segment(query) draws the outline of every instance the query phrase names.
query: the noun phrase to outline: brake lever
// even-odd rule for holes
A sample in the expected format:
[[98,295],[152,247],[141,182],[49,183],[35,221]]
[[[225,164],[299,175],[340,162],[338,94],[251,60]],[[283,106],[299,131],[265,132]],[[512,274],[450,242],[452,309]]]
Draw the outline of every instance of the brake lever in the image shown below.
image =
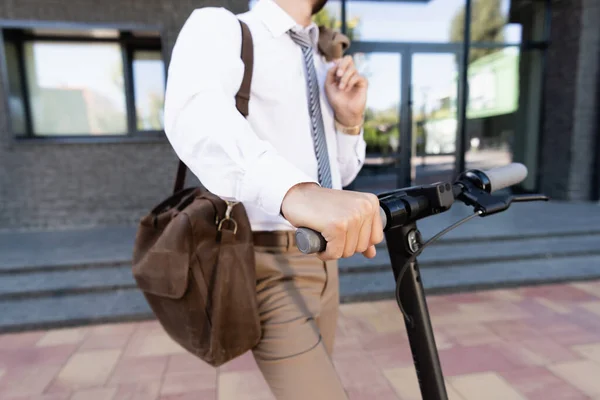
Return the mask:
[[492,195],[486,194],[486,195],[478,197],[475,207],[475,211],[480,213],[482,217],[488,216],[502,212],[509,208],[513,202],[523,202],[544,201],[548,201],[550,198],[544,195],[536,194],[514,195],[504,196]]

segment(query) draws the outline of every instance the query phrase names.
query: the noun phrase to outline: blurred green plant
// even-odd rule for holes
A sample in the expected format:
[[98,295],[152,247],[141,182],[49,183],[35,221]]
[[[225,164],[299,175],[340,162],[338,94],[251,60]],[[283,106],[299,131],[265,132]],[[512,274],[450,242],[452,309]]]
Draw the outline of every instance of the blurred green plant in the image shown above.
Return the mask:
[[[472,7],[471,32],[471,42],[478,42],[499,43],[504,42],[504,34],[503,30],[507,22],[505,16],[503,16],[501,8],[501,0],[474,0]],[[463,42],[464,37],[465,7],[462,7],[453,18],[450,30],[450,39],[454,42]],[[470,51],[470,63],[484,56],[497,51],[497,49],[473,48]]]
[[397,144],[399,140],[399,122],[398,118],[399,114],[398,107],[399,106],[395,105],[387,109],[375,111],[369,107],[365,113],[364,138],[367,145],[367,153],[376,153],[386,155],[394,151],[392,144],[395,140]]
[[[341,31],[342,25],[342,20],[333,15],[328,7],[324,7],[323,9],[313,16],[313,20],[317,25],[321,25],[331,29]],[[346,35],[351,41],[359,39],[359,35],[358,28],[360,20],[356,17],[351,19],[346,22],[346,28],[347,30]]]

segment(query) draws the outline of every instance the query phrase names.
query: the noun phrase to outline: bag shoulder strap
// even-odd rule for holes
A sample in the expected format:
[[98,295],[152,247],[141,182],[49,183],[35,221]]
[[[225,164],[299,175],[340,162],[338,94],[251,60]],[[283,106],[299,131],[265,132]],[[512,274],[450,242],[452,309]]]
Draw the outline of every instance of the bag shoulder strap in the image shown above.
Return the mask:
[[[245,117],[247,117],[249,113],[249,105],[254,59],[253,42],[251,32],[249,28],[245,22],[239,20],[241,27],[242,38],[241,57],[245,67],[243,79],[237,94],[236,95],[236,107],[241,114]],[[187,170],[187,166],[180,160],[175,181],[173,193],[176,193],[183,189],[185,182]]]

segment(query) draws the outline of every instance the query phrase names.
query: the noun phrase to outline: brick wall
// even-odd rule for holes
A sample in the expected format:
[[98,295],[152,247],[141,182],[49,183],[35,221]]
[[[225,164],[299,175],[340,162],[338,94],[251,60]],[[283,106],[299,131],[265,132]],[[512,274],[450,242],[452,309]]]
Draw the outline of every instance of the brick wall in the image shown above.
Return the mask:
[[600,3],[596,0],[554,0],[553,4],[551,44],[548,51],[540,173],[540,190],[556,199],[579,200],[587,201],[592,199],[592,186],[595,158],[599,156],[595,152],[598,131],[597,120],[595,116],[600,105],[596,89],[600,82],[599,77],[600,31],[597,26],[600,15]]
[[[5,101],[0,103],[0,228],[52,228],[134,223],[169,192],[176,169],[177,159],[166,140],[136,143],[67,144],[45,143],[15,143],[11,138],[6,119]],[[246,0],[79,0],[1,0],[0,5],[0,19],[8,19],[71,22],[142,24],[159,25],[164,28],[163,45],[167,60],[181,27],[191,12],[196,8],[207,6],[223,6],[236,13],[248,10]]]

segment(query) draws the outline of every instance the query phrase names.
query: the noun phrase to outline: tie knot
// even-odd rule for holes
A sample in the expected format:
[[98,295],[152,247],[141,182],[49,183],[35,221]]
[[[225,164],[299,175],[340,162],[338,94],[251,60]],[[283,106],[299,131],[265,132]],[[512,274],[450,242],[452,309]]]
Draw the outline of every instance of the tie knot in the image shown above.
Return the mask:
[[294,42],[302,47],[313,47],[314,44],[310,32],[305,30],[289,30],[288,32],[290,36]]

